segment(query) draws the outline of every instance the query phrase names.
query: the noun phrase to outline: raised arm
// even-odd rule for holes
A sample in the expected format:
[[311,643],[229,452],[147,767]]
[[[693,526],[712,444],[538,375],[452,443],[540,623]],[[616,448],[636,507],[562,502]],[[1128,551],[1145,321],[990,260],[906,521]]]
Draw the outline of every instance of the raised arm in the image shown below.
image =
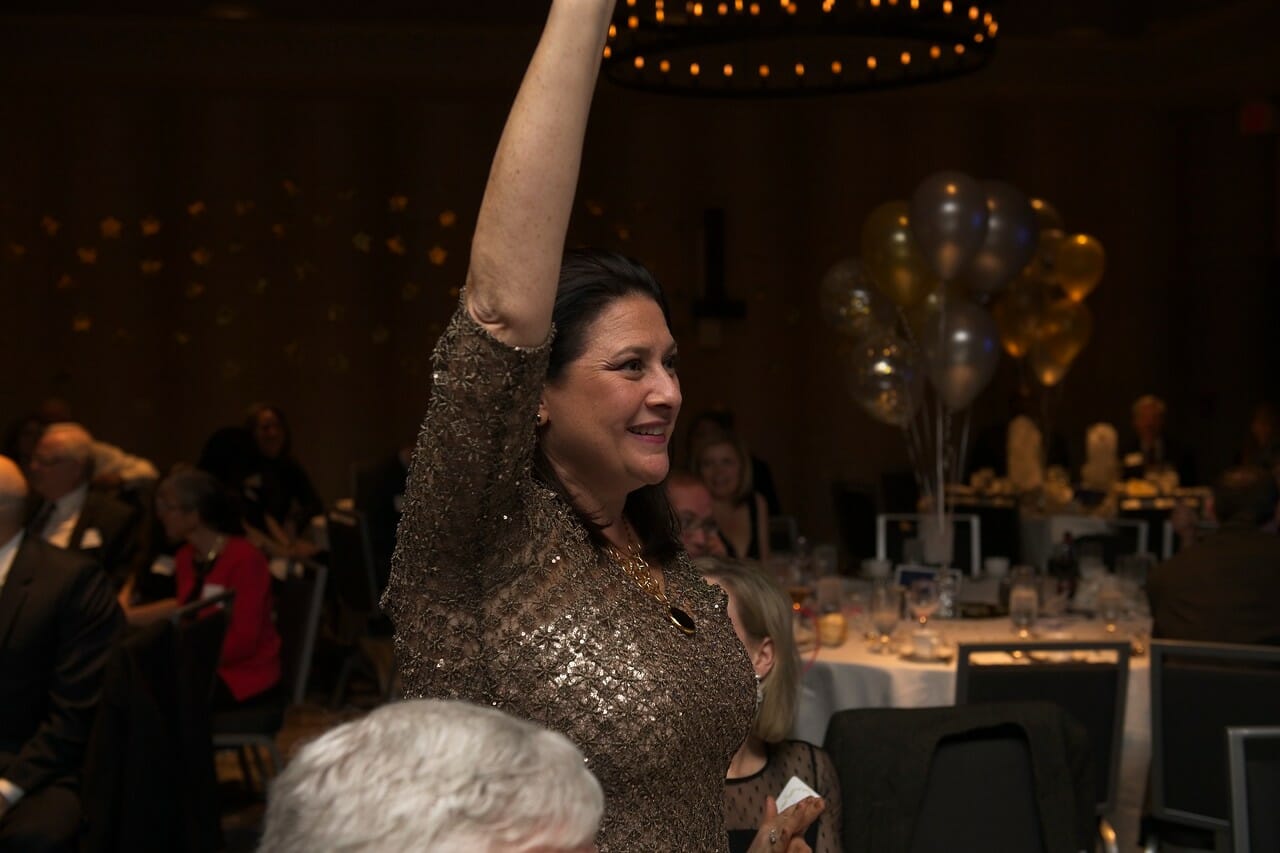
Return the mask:
[[503,343],[515,346],[537,346],[547,339],[560,264],[579,171],[587,119],[614,0],[554,0],[541,38],[512,107],[494,159],[476,225],[467,280],[467,307],[472,317]]

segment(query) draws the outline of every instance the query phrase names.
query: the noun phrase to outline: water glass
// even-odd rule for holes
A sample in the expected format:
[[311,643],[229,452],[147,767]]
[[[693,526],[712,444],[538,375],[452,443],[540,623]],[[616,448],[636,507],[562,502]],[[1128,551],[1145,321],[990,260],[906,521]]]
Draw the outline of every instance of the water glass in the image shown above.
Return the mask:
[[1106,632],[1115,633],[1117,629],[1117,624],[1124,613],[1126,608],[1126,601],[1123,591],[1114,578],[1106,578],[1103,582],[1097,593],[1095,604],[1098,616],[1103,620]]

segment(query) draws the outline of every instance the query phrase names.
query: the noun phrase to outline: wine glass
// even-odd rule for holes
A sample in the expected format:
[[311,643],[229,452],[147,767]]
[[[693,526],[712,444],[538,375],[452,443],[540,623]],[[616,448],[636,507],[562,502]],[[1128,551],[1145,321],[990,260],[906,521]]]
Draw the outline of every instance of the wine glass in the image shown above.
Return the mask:
[[922,578],[912,582],[908,591],[907,603],[910,609],[922,629],[926,627],[929,618],[938,610],[940,603],[938,582],[933,579]]
[[1037,588],[1032,584],[1017,584],[1010,590],[1009,611],[1011,621],[1019,638],[1025,639],[1030,637],[1030,630],[1036,619],[1038,600]]
[[878,637],[874,651],[885,653],[889,653],[893,632],[897,626],[901,616],[901,605],[902,597],[900,588],[888,584],[873,588],[871,603],[871,620]]

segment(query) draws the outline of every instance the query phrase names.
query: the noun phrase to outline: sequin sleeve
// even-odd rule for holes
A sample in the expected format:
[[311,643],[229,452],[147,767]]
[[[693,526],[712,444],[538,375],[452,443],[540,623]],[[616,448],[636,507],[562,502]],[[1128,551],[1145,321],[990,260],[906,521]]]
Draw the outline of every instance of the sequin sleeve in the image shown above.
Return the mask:
[[[433,353],[433,387],[428,411],[413,454],[388,588],[382,605],[395,624],[398,646],[435,650],[440,667],[452,669],[442,683],[443,693],[454,694],[475,662],[479,648],[478,610],[484,581],[478,574],[504,516],[518,512],[520,484],[528,478],[535,438],[534,420],[548,361],[549,342],[537,348],[510,347],[483,330],[461,303]],[[420,664],[416,655],[401,664],[406,670]]]

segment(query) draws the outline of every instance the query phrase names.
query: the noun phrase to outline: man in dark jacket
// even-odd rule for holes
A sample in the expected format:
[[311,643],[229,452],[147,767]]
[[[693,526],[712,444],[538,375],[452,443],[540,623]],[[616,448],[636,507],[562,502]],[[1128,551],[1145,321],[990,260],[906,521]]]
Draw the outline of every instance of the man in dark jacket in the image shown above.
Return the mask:
[[1280,537],[1264,528],[1276,518],[1277,486],[1270,472],[1258,467],[1237,467],[1225,472],[1214,491],[1214,513],[1221,525],[1219,530],[1153,569],[1147,584],[1156,637],[1194,641],[1280,645]]
[[83,553],[56,548],[23,531],[24,505],[28,490],[19,468],[7,459],[0,458],[0,849],[7,851],[74,851],[81,815],[77,779],[99,694],[102,670],[112,641],[124,623],[110,582],[96,563]]
[[139,529],[140,518],[138,510],[106,493],[90,488],[94,473],[92,458],[93,438],[81,425],[70,423],[56,423],[48,426],[35,448],[30,465],[31,487],[40,500],[34,510],[28,533],[60,548],[82,551],[99,563],[118,589],[136,572],[142,553]]

